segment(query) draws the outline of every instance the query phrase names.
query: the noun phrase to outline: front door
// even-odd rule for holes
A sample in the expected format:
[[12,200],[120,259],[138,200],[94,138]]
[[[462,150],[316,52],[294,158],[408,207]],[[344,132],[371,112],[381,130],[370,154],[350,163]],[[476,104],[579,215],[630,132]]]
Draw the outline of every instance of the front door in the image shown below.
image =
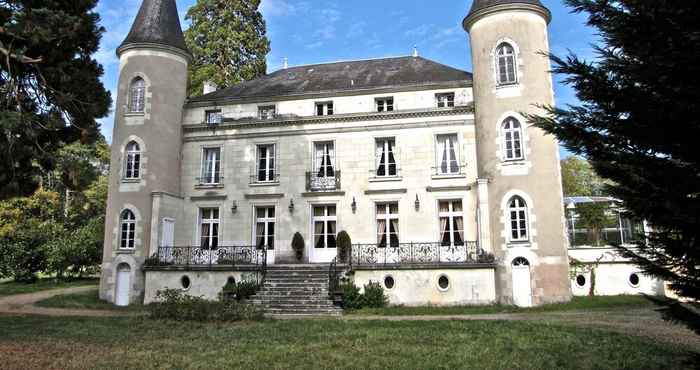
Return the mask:
[[120,264],[117,269],[117,275],[115,291],[116,295],[115,300],[115,305],[120,306],[129,306],[130,275],[130,268],[128,264]]
[[312,222],[312,237],[310,251],[310,262],[315,263],[327,263],[332,261],[337,255],[336,237],[337,235],[337,227],[336,205],[313,205]]
[[515,306],[522,307],[531,307],[532,305],[531,283],[530,268],[529,261],[521,256],[513,260],[512,267],[513,302]]

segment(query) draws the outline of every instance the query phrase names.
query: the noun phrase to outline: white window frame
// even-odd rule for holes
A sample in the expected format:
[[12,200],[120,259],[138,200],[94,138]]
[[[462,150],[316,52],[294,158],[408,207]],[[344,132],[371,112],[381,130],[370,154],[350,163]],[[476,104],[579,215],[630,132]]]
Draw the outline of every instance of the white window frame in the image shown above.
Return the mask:
[[[464,210],[464,203],[462,199],[454,199],[442,199],[438,200],[438,215],[439,235],[438,235],[440,244],[444,246],[442,238],[442,229],[440,225],[442,218],[447,218],[448,222],[447,224],[450,241],[449,246],[455,246],[454,234],[458,231],[455,224],[455,219],[460,216],[462,220],[462,236],[466,233],[465,227]],[[440,211],[440,203],[444,202],[448,203],[448,211]],[[454,203],[459,202],[462,206],[460,211],[454,211]],[[465,237],[463,237],[461,246],[466,243]]]
[[[435,135],[435,142],[436,174],[439,176],[452,176],[461,175],[462,171],[461,150],[460,151],[461,144],[458,133],[441,133]],[[447,162],[446,171],[442,171],[442,160],[441,156],[444,148],[440,147],[441,138],[446,138],[455,139],[449,142],[453,144],[454,152],[454,159],[449,158],[451,152],[447,151],[448,158],[446,160]],[[452,171],[451,164],[452,161],[456,162],[456,171]]]
[[447,93],[438,93],[435,95],[436,99],[436,105],[438,108],[453,107],[455,106],[455,98],[456,94],[453,92],[449,92]]
[[[506,204],[506,217],[508,236],[508,242],[528,242],[530,237],[529,212],[528,202],[521,196],[517,195],[513,195],[508,200]],[[512,205],[517,200],[523,203],[519,205],[518,204]],[[516,222],[516,229],[513,228],[513,222]],[[513,237],[514,230],[517,234],[517,237]],[[525,227],[521,227],[524,223]]]
[[375,108],[376,112],[391,112],[396,110],[394,97],[392,96],[389,96],[385,97],[375,98]]
[[[257,240],[258,235],[257,228],[258,223],[264,223],[263,238],[263,242],[262,246],[267,246],[267,250],[275,250],[276,238],[278,230],[276,220],[278,212],[276,205],[261,205],[253,205],[253,217],[252,244],[257,247],[259,247]],[[258,217],[258,209],[265,209],[265,217]],[[268,210],[273,209],[274,216],[270,217]],[[273,245],[271,246],[267,244],[271,235]],[[270,224],[273,224],[273,231],[270,236]]]
[[258,119],[263,120],[271,120],[275,118],[277,114],[277,107],[274,105],[259,105],[258,108]]
[[[260,144],[256,144],[256,150],[255,175],[254,173],[256,183],[275,183],[278,175],[277,170],[277,143],[262,143]],[[267,148],[266,153],[264,169],[265,175],[263,180],[261,180],[259,175],[261,170],[260,165],[261,156],[260,153],[261,148]],[[270,155],[270,148],[272,148],[272,155]]]
[[[375,202],[375,230],[376,242],[379,247],[391,247],[391,239],[390,224],[391,220],[397,220],[398,225],[395,232],[398,244],[402,243],[400,237],[401,236],[400,227],[401,224],[400,219],[400,202],[396,200],[394,201],[387,201]],[[386,224],[384,234],[386,237],[384,246],[380,246],[381,237],[379,230],[379,220],[384,220]],[[396,204],[397,214],[390,214],[391,207],[390,206]],[[379,207],[384,207],[385,213],[380,215],[379,211]]]
[[[129,141],[125,148],[124,176],[123,178],[127,180],[136,180],[141,178],[141,169],[142,153],[140,144],[135,141]],[[132,149],[135,145],[136,149]]]
[[[399,153],[397,149],[397,142],[395,137],[380,137],[375,139],[375,145],[374,149],[375,153],[375,177],[382,178],[391,178],[399,176]],[[395,173],[391,174],[390,168],[389,153],[393,154]],[[385,154],[383,163],[381,161],[382,158],[380,153],[377,153],[377,150],[381,144],[382,152]],[[385,166],[385,174],[380,176],[379,169],[382,164]],[[389,151],[389,141],[393,142],[393,145]]]
[[129,86],[129,94],[128,113],[145,113],[145,97],[146,83],[144,78],[137,76],[132,79]]
[[[511,43],[507,41],[502,41],[497,44],[494,55],[495,59],[496,78],[497,86],[505,86],[518,84],[517,48]],[[501,70],[501,63],[505,63],[504,67],[505,69],[505,80],[502,79]],[[509,60],[512,65],[512,70],[509,70]],[[505,51],[507,47],[510,48],[510,52]],[[501,54],[501,50],[505,50],[503,54]]]
[[[209,242],[207,249],[216,249],[220,246],[221,232],[221,211],[220,207],[199,207],[198,228],[197,226],[198,234],[198,244],[201,248],[205,248],[205,244],[202,240],[206,237]],[[209,225],[209,235],[202,235],[203,227],[205,223]],[[212,214],[209,218],[205,218],[205,212],[212,212]],[[216,237],[216,244],[212,248],[212,240]],[[217,211],[217,217],[213,218],[213,211]],[[214,225],[216,225],[216,233],[214,233]]]
[[[220,109],[211,109],[209,110],[205,110],[205,121],[204,119],[205,124],[209,125],[213,125],[220,124],[222,121],[222,110]],[[210,119],[212,116],[215,117],[215,121]]]
[[[327,116],[334,115],[335,110],[334,103],[333,101],[324,101],[322,102],[316,102],[315,105],[315,112],[314,112],[316,116]],[[321,110],[321,112],[319,112],[319,107]]]
[[136,218],[135,214],[132,210],[128,209],[124,209],[120,214],[119,218],[120,222],[120,236],[119,249],[126,250],[131,250],[135,249],[136,223]]
[[[222,183],[223,176],[222,165],[222,147],[218,146],[214,146],[210,147],[203,147],[202,150],[200,178],[199,183],[202,185],[218,185]],[[208,161],[208,151],[218,151],[218,157],[215,157],[213,162]]]
[[[337,204],[313,204],[311,212],[311,233],[312,237],[311,241],[313,250],[320,250],[337,249],[337,244],[338,224],[337,219],[338,209]],[[315,242],[317,234],[315,229],[316,222],[323,222],[324,226],[323,232],[321,237],[323,241],[323,247],[317,247]],[[332,234],[336,239],[336,247],[329,247],[328,239]],[[334,226],[335,233],[333,234],[329,233],[328,223],[334,222],[335,228]],[[316,216],[315,208],[323,208],[324,214],[323,216]],[[335,207],[335,215],[329,215],[329,207]]]
[[[523,124],[516,117],[509,116],[503,120],[500,127],[501,129],[501,141],[502,159],[505,161],[519,161],[525,159],[524,137],[523,136],[524,131],[523,128]],[[520,151],[519,155],[516,155],[516,143]],[[510,150],[507,148],[510,143]]]

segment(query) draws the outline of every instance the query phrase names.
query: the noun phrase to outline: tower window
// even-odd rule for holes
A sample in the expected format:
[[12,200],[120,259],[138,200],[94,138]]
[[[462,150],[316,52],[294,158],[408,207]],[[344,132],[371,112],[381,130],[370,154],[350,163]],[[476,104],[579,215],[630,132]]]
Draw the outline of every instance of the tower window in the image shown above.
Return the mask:
[[316,115],[318,116],[333,115],[334,113],[334,105],[332,101],[328,102],[322,102],[316,103]]
[[122,212],[120,218],[121,229],[120,248],[123,249],[135,249],[135,233],[136,219],[134,213],[130,210],[127,209]]
[[499,85],[513,84],[517,83],[516,55],[513,46],[507,43],[501,43],[496,50],[497,81]]
[[437,107],[439,108],[450,107],[454,107],[455,103],[455,94],[453,93],[443,93],[441,94],[436,94]]
[[125,164],[124,179],[140,179],[140,172],[141,154],[140,147],[137,142],[132,141],[127,144],[126,149]]
[[259,106],[258,109],[258,118],[262,120],[270,120],[275,118],[276,114],[276,107],[273,105],[268,105],[264,106]]
[[507,207],[508,220],[510,232],[509,233],[509,241],[516,242],[520,242],[529,240],[528,219],[528,210],[527,205],[523,198],[514,195],[509,201]]
[[376,108],[377,112],[386,112],[393,111],[394,109],[394,101],[393,97],[386,97],[384,98],[380,98],[376,99]]
[[134,113],[143,113],[145,106],[145,81],[141,77],[137,77],[132,80],[130,85],[129,96],[129,112]]
[[524,159],[522,145],[522,128],[520,122],[516,119],[512,117],[508,117],[502,124],[502,141],[503,159],[508,161],[517,160]]

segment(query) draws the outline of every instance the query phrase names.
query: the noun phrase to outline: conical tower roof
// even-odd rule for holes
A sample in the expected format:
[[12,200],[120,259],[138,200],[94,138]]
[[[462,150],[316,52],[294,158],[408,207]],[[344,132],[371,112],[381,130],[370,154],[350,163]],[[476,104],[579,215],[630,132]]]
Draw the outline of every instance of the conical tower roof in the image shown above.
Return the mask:
[[540,12],[548,23],[551,19],[551,12],[542,4],[540,0],[473,0],[472,6],[469,13],[463,23],[465,29],[468,29],[468,25],[481,16],[496,10],[518,5]]
[[158,45],[178,49],[188,54],[178,14],[175,0],[144,0],[129,33],[117,50],[118,54],[126,48],[130,46],[143,45]]

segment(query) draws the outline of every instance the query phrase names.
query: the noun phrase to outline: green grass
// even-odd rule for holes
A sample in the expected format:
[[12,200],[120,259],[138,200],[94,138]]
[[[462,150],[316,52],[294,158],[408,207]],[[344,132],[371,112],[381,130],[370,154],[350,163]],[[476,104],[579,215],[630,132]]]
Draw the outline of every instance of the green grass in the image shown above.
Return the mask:
[[511,313],[535,313],[580,310],[604,310],[630,308],[637,308],[650,307],[655,305],[652,301],[642,296],[624,295],[619,296],[597,297],[574,297],[569,303],[553,304],[529,308],[519,308],[514,306],[504,305],[474,306],[434,307],[410,307],[398,306],[375,309],[363,309],[350,312],[353,315],[407,316],[408,315],[465,315]]
[[52,278],[44,278],[32,283],[23,283],[11,281],[0,282],[0,297],[9,295],[29,293],[60,288],[65,288],[90,285],[99,285],[99,279],[95,278],[88,278],[62,281]]
[[44,300],[39,301],[35,303],[36,306],[54,308],[81,309],[110,310],[118,310],[139,311],[144,309],[144,305],[139,305],[133,304],[127,307],[122,307],[116,306],[109,302],[105,301],[99,299],[98,293],[96,290],[86,292],[54,296]]
[[422,322],[410,321],[350,321],[328,320],[266,321],[256,323],[212,324],[154,321],[144,318],[56,318],[28,316],[0,316],[0,357],[4,368],[36,369],[41,368],[147,369],[164,368],[274,369],[351,368],[432,369],[436,368],[525,369],[561,368],[580,369],[604,368],[617,369],[679,369],[688,367],[693,355],[682,348],[655,343],[651,340],[594,329],[533,322],[439,321]]

